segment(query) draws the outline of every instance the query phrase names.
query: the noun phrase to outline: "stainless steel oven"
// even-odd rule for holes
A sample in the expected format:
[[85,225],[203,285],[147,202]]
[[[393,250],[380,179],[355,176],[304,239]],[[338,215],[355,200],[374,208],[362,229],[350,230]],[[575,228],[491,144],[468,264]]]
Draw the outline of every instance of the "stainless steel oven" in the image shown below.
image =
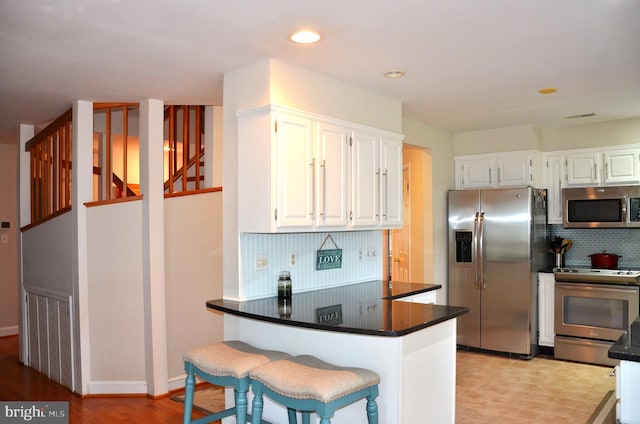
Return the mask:
[[611,346],[639,315],[640,291],[639,283],[640,271],[584,269],[560,269],[555,271],[556,282],[555,289],[555,307],[554,311],[555,331],[554,356],[558,358],[607,365],[615,365],[616,361],[608,358],[608,351]]

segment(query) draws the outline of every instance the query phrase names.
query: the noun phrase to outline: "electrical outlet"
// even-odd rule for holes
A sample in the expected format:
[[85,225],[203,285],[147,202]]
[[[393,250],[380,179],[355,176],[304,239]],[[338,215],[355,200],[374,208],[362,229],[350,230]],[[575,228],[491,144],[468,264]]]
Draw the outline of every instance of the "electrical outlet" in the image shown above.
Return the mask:
[[256,254],[255,257],[255,271],[266,271],[268,268],[268,259],[267,254]]
[[294,268],[296,265],[297,260],[297,256],[295,252],[290,252],[289,257],[289,264],[291,268]]
[[367,251],[367,258],[370,260],[375,260],[377,257],[377,250],[374,248],[369,248]]
[[363,259],[363,250],[364,249],[360,248],[358,254],[358,260],[360,263]]

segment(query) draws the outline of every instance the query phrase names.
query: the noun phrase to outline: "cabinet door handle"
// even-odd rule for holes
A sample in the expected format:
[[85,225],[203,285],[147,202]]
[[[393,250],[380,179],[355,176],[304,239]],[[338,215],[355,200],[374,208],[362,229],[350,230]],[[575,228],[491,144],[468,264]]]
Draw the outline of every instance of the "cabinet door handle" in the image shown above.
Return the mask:
[[597,164],[594,164],[593,171],[593,181],[595,182],[597,178]]
[[387,218],[388,208],[388,173],[387,169],[385,169],[383,174],[384,180],[384,197],[383,195],[384,203],[383,218],[386,222]]
[[326,206],[326,162],[323,158],[321,166],[320,164],[320,166],[322,170],[322,197],[321,195],[322,203],[320,215],[323,217],[323,221],[326,217],[325,218]]
[[[374,191],[374,193],[377,192],[379,193],[381,187],[381,183],[380,178],[381,180],[381,175],[380,168],[378,168],[376,172],[376,180],[377,186]],[[375,213],[376,219],[380,217],[380,203],[379,199],[376,199],[375,193],[374,195],[374,200],[378,200],[379,201],[374,201]]]
[[502,181],[501,174],[501,168],[498,168],[498,181],[497,181],[499,185]]
[[489,169],[489,184],[492,184],[492,169]]
[[312,158],[312,160],[310,164],[312,176],[312,188],[311,192],[312,202],[312,208],[310,214],[311,217],[315,217],[314,216],[316,205],[316,186],[315,165],[315,158]]

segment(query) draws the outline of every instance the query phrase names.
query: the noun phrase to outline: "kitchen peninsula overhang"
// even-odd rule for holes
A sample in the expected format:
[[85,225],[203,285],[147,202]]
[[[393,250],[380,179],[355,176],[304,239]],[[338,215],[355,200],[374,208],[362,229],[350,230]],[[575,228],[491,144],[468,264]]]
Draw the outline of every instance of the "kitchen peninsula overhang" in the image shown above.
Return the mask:
[[[387,337],[396,337],[403,336],[466,314],[469,310],[465,307],[418,303],[402,300],[406,298],[418,294],[440,289],[442,285],[378,281],[366,282],[294,294],[285,314],[277,296],[239,302],[220,299],[207,301],[206,305],[208,309],[222,312],[237,316],[276,324],[327,331]],[[325,311],[331,311],[333,319],[327,320]]]

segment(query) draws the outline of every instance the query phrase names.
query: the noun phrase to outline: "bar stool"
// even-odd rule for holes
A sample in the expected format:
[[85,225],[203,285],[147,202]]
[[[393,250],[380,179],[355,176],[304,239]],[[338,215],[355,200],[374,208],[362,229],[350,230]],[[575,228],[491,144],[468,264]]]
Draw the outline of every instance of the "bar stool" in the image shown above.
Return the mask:
[[[248,416],[247,411],[247,392],[251,382],[248,375],[251,369],[271,361],[287,358],[291,356],[283,352],[263,350],[241,341],[234,340],[209,344],[189,350],[184,356],[185,370],[187,374],[185,384],[184,415],[184,424],[200,424],[218,420],[235,414],[237,424],[245,424]],[[196,420],[191,420],[195,386],[195,376],[209,383],[220,386],[230,386],[234,387],[235,406]]]
[[320,424],[330,424],[330,420],[336,410],[364,398],[367,398],[366,411],[369,424],[378,424],[378,409],[376,401],[380,379],[378,374],[370,370],[362,368],[342,367],[330,364],[310,355],[303,355],[271,362],[259,366],[250,371],[249,375],[252,382],[252,390],[255,396],[252,405],[252,424],[260,424],[263,407],[263,393],[271,399],[287,407],[289,424],[297,424],[296,411],[302,411],[303,424],[309,424],[309,413],[315,411],[320,418]]

